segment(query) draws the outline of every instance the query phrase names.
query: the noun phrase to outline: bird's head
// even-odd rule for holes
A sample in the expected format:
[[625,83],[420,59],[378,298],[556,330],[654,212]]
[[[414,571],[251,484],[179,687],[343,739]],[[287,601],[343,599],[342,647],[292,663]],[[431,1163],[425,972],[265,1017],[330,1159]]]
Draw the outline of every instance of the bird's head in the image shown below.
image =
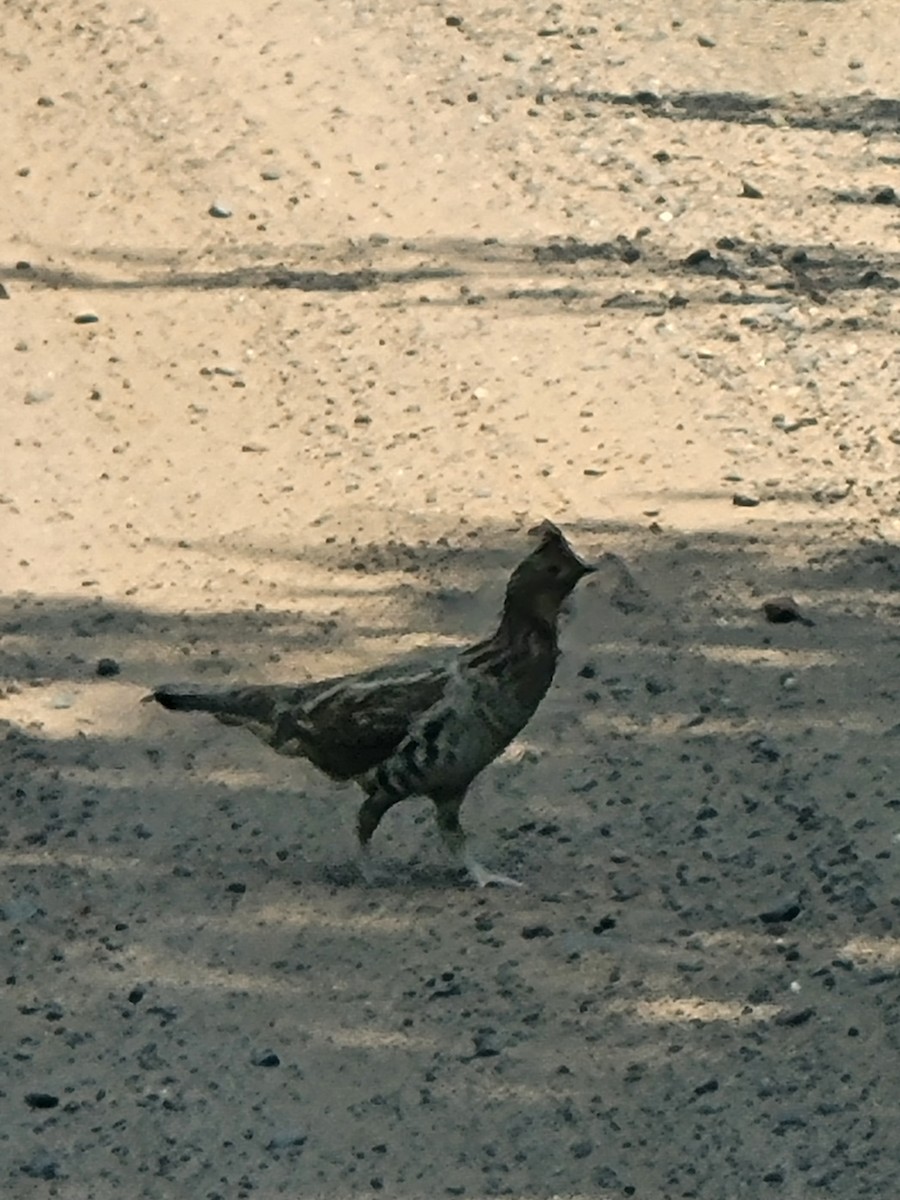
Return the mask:
[[529,533],[538,540],[536,546],[514,571],[507,586],[505,608],[506,612],[538,619],[552,625],[556,622],[561,605],[582,577],[596,570],[575,553],[562,533],[552,522],[545,520]]

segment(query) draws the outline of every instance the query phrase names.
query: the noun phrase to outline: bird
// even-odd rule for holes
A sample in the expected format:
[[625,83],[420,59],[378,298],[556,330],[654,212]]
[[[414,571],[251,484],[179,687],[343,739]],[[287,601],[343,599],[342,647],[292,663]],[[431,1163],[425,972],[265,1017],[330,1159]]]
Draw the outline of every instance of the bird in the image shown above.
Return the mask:
[[373,881],[369,855],[371,840],[383,817],[394,805],[415,796],[430,798],[440,836],[456,862],[480,888],[492,884],[520,885],[518,881],[488,870],[472,855],[459,813],[470,784],[525,727],[550,687],[559,656],[558,621],[563,603],[581,579],[597,569],[574,551],[558,526],[547,519],[529,532],[538,542],[509,576],[500,621],[491,636],[453,652],[392,663],[358,673],[293,685],[247,685],[209,691],[193,685],[165,684],[144,698],[173,711],[209,713],[225,724],[245,727],[280,754],[305,758],[334,781],[355,781],[366,795],[356,817],[360,868],[365,880]]

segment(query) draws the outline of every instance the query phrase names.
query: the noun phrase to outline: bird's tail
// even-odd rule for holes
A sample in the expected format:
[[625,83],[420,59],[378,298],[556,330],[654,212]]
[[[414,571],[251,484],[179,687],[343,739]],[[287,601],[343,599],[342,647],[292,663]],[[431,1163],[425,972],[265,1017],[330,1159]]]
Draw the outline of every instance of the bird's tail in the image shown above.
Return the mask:
[[270,719],[273,709],[271,690],[263,688],[226,689],[215,691],[205,691],[198,687],[188,684],[169,684],[160,686],[144,698],[145,702],[155,701],[168,710],[176,711],[209,713],[228,723]]

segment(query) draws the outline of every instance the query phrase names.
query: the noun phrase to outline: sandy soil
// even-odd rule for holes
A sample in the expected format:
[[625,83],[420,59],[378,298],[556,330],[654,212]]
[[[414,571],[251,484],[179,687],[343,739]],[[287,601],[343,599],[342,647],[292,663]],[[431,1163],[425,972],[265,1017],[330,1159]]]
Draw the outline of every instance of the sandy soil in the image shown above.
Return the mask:
[[[850,0],[686,0],[542,5],[262,2],[13,4],[2,9],[0,104],[11,127],[4,143],[0,650],[4,995],[0,1065],[0,1191],[11,1198],[458,1197],[583,1198],[893,1197],[900,1193],[899,633],[900,359],[900,49],[877,5]],[[394,810],[376,841],[382,884],[365,888],[349,868],[357,794],[231,730],[138,703],[162,679],[301,681],[482,634],[490,625],[530,524],[554,518],[584,555],[622,554],[639,585],[629,591],[606,569],[580,590],[566,619],[558,682],[524,737],[479,781],[465,810],[481,857],[527,882],[523,891],[473,890],[445,865],[424,803]],[[790,593],[815,624],[767,624],[762,601]]]

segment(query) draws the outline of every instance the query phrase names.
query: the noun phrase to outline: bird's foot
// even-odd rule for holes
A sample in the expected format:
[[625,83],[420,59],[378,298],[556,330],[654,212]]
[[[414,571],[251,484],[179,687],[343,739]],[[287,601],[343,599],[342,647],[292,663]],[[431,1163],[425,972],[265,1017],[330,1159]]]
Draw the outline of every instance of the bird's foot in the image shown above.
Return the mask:
[[521,882],[508,876],[492,872],[487,869],[475,859],[467,858],[465,862],[465,867],[470,876],[478,887],[482,888],[490,885],[520,887],[524,886]]

